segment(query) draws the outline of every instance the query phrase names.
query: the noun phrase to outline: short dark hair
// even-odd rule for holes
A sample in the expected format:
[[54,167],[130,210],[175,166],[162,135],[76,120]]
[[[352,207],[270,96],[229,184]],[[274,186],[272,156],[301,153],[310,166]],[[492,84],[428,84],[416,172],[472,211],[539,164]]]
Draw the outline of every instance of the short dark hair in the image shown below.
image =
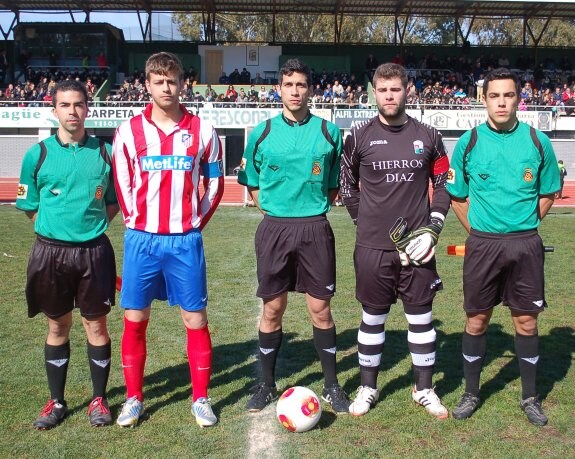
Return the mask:
[[170,72],[176,73],[179,81],[182,81],[184,73],[180,59],[174,53],[168,52],[159,52],[151,55],[147,60],[145,66],[145,72],[146,80],[150,80],[150,74],[154,73],[158,75],[165,75]]
[[281,85],[283,80],[283,76],[290,76],[294,73],[300,73],[306,76],[307,85],[310,86],[312,82],[311,73],[309,66],[300,60],[296,58],[292,58],[287,60],[280,69],[279,74],[279,84]]
[[521,91],[521,82],[519,77],[515,73],[510,70],[506,68],[501,67],[491,71],[486,75],[484,79],[483,90],[484,94],[487,94],[488,88],[490,82],[496,80],[504,80],[508,79],[513,80],[516,88],[516,93],[518,97]]
[[57,93],[60,92],[73,91],[81,93],[84,97],[84,102],[88,105],[88,95],[87,90],[84,83],[77,80],[63,80],[55,85],[52,91],[52,101],[54,106],[56,105]]
[[375,71],[373,77],[372,84],[375,89],[376,80],[383,79],[388,80],[394,78],[400,78],[403,87],[406,88],[407,87],[408,79],[407,73],[404,67],[398,64],[392,63],[385,63],[378,66]]

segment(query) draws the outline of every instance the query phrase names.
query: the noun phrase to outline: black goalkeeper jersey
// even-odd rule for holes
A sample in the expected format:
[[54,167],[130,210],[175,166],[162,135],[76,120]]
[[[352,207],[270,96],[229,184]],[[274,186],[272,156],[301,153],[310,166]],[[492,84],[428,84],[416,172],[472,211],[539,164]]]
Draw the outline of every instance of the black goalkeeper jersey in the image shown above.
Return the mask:
[[[356,244],[364,247],[388,250],[395,250],[395,246],[390,239],[389,231],[398,217],[405,217],[410,231],[427,224],[431,211],[447,215],[450,203],[450,198],[445,188],[449,164],[441,134],[434,128],[409,117],[407,122],[401,126],[386,126],[376,117],[354,128],[345,140],[344,153],[341,161],[340,196],[352,216],[357,214],[357,227]],[[430,181],[433,188],[431,205],[429,189]]]

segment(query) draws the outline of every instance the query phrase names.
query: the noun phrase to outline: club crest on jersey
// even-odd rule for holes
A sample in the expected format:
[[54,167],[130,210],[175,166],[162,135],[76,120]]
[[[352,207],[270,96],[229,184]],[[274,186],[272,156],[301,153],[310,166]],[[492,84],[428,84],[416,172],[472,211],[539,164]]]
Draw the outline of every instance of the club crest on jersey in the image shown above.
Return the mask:
[[242,158],[240,165],[240,169],[241,171],[245,171],[246,163],[246,159],[244,158]]
[[447,180],[446,178],[447,183],[452,184],[456,183],[455,182],[456,173],[454,169],[453,168],[449,168],[447,175]]
[[192,146],[194,138],[193,134],[182,134],[182,143],[186,149]]
[[424,146],[422,141],[418,140],[417,140],[413,142],[414,149],[414,153],[418,155],[424,153]]
[[96,200],[101,200],[103,197],[103,187],[104,186],[100,185],[96,187],[95,195],[94,196]]
[[533,176],[532,169],[530,168],[525,168],[523,176],[525,182],[530,182],[532,181],[534,177]]
[[312,174],[315,175],[320,175],[322,171],[320,163],[321,162],[315,161],[312,166]]
[[18,184],[17,195],[17,199],[25,199],[27,198],[28,186],[27,184]]

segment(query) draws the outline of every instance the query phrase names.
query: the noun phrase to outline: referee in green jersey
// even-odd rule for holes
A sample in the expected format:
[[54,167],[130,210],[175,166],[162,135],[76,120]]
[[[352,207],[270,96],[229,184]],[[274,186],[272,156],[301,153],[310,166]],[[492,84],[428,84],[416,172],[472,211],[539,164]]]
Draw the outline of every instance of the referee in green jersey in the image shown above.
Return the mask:
[[560,187],[557,163],[551,143],[545,135],[517,119],[516,113],[519,99],[520,83],[517,77],[507,69],[501,68],[490,72],[484,79],[484,104],[487,110],[487,122],[461,136],[455,148],[447,181],[447,189],[452,198],[452,207],[463,226],[470,234],[467,240],[463,271],[464,307],[467,316],[462,345],[465,391],[460,401],[451,413],[455,419],[469,418],[480,404],[479,381],[486,351],[488,325],[495,306],[501,302],[509,308],[515,329],[515,348],[519,363],[522,391],[521,407],[532,424],[545,425],[547,420],[536,391],[536,371],[539,358],[537,320],[545,305],[544,284],[544,247],[536,229],[553,204],[554,194]]
[[106,317],[115,301],[116,268],[113,249],[105,233],[109,223],[118,210],[111,171],[111,150],[109,145],[85,133],[84,122],[88,112],[86,88],[82,82],[70,80],[57,84],[53,92],[53,113],[60,123],[57,133],[29,149],[23,160],[16,204],[17,208],[24,211],[33,222],[37,237],[30,256],[27,272],[26,296],[29,318],[41,312],[48,318],[48,333],[44,349],[46,373],[51,397],[32,426],[42,431],[57,426],[66,416],[68,412],[64,394],[70,351],[69,337],[72,324],[72,310],[79,308],[87,338],[87,351],[93,388],[93,398],[87,410],[91,426],[109,425],[112,420],[106,396],[106,388],[110,369],[111,345],[107,329]]
[[239,183],[247,187],[254,202],[264,215],[255,235],[258,284],[257,296],[263,299],[263,312],[259,326],[259,354],[262,371],[262,377],[247,405],[248,411],[258,412],[276,398],[275,368],[277,356],[282,340],[282,319],[287,306],[288,291],[305,293],[313,328],[313,341],[320,358],[325,380],[321,398],[329,403],[336,413],[347,413],[349,405],[348,397],[338,383],[336,372],[336,328],[331,314],[330,301],[336,290],[335,239],[326,215],[338,192],[342,138],[337,126],[311,114],[308,107],[311,83],[310,68],[297,59],[289,59],[279,71],[280,92],[283,108],[281,114],[255,127],[249,137],[238,176]]

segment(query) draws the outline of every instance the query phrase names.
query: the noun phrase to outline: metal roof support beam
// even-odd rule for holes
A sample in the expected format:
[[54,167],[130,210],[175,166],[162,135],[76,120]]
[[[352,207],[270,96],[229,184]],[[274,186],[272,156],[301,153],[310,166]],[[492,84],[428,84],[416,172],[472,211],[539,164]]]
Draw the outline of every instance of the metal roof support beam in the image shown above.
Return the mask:
[[143,42],[152,42],[151,25],[151,11],[146,11],[147,16],[145,26],[142,22],[142,13],[140,9],[136,9],[138,21],[142,35]]
[[343,19],[343,13],[335,13],[334,16],[334,44],[340,44],[341,40],[341,36]]
[[14,13],[14,17],[7,31],[6,32],[0,24],[0,32],[1,32],[3,36],[5,41],[7,41],[10,34],[13,30],[16,24],[20,23],[19,18],[19,11],[15,11]]
[[394,36],[394,40],[393,44],[396,45],[398,44],[397,41],[399,37],[399,45],[403,48],[405,33],[410,19],[410,15],[405,15],[402,23],[401,23],[399,15],[396,14],[394,17],[394,23],[395,27]]
[[472,27],[476,17],[472,16],[471,18],[463,18],[463,21],[470,19],[469,25],[466,33],[464,33],[461,24],[461,17],[456,17],[455,20],[456,29],[455,33],[455,44],[457,47],[458,41],[459,36],[462,40],[463,45],[467,42],[472,29]]

